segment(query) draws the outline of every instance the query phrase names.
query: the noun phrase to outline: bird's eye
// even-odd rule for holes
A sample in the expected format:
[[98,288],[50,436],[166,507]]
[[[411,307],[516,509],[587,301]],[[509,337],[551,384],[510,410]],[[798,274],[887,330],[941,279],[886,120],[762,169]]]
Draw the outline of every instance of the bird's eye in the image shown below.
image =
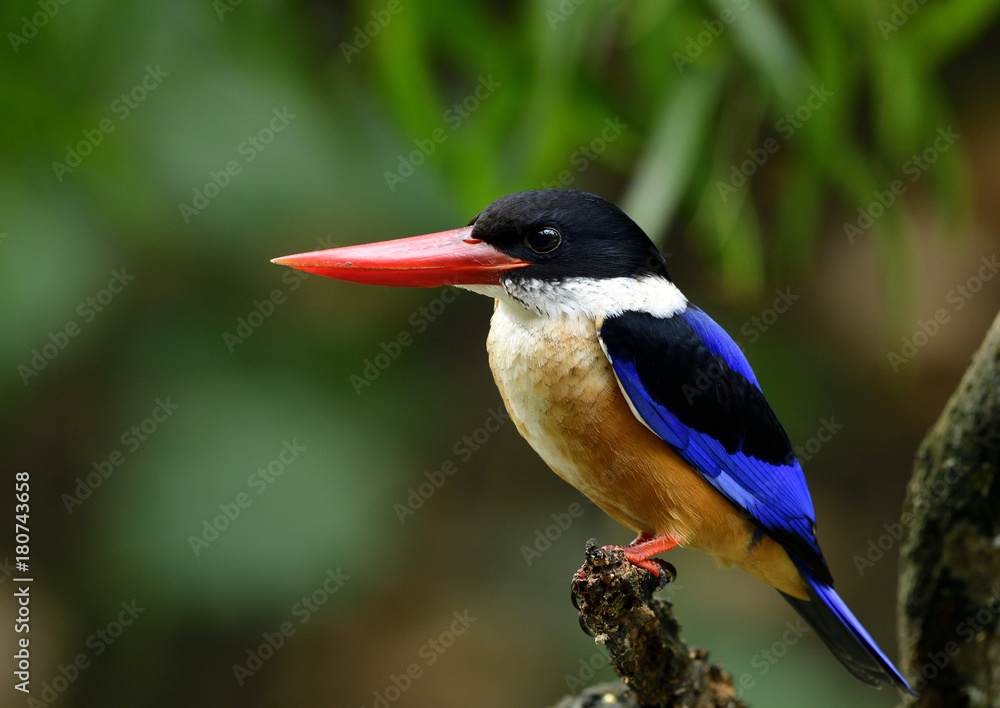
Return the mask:
[[560,246],[562,242],[562,237],[560,233],[557,229],[549,227],[544,227],[525,236],[525,244],[534,252],[540,254],[545,254],[550,253]]

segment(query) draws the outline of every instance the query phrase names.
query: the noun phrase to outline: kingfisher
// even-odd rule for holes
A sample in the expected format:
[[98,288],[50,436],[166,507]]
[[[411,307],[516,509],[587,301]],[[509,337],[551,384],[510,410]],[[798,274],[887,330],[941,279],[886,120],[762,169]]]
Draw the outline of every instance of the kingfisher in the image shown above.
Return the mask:
[[639,536],[622,551],[631,563],[661,576],[666,565],[651,556],[681,545],[710,553],[722,567],[738,566],[779,591],[855,677],[874,686],[887,684],[912,694],[910,686],[834,590],[832,577],[817,541],[814,508],[800,463],[743,352],[721,327],[685,297],[667,273],[665,259],[640,227],[611,202],[590,193],[561,189],[516,192],[492,202],[463,228],[396,240],[316,251],[276,258],[275,263],[348,282],[413,287],[457,286],[495,299],[487,346],[490,366],[507,411],[522,436],[554,472]]

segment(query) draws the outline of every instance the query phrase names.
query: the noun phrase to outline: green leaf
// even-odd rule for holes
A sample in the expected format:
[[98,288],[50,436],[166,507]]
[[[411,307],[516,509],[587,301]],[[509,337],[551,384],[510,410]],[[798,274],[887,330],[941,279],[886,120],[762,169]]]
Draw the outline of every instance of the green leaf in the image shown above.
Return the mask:
[[683,76],[674,90],[666,96],[654,129],[622,201],[622,208],[655,240],[659,240],[668,224],[674,217],[680,200],[686,189],[702,144],[708,133],[720,99],[724,73],[720,68],[712,71],[692,71]]

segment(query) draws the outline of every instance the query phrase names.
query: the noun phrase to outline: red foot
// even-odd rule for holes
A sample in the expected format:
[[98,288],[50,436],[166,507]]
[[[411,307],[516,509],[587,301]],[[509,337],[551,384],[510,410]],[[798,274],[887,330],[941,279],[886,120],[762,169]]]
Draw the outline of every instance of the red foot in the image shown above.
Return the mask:
[[621,550],[629,562],[652,573],[660,578],[666,572],[656,560],[649,560],[653,555],[673,549],[681,543],[681,539],[671,535],[663,535],[652,537],[647,534],[641,534],[629,546],[608,546],[607,549]]
[[[652,573],[658,577],[663,577],[669,572],[663,567],[667,564],[657,559],[649,559],[653,555],[673,549],[681,543],[681,539],[672,535],[662,535],[654,537],[642,532],[633,542],[626,546],[616,545],[604,546],[603,550],[621,550],[629,562]],[[584,576],[584,568],[580,567],[575,576],[581,580]]]

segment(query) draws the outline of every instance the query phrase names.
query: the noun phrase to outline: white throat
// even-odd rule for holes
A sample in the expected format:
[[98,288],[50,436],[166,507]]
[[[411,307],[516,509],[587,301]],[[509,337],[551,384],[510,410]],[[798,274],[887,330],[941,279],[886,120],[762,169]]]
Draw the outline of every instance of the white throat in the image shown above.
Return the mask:
[[539,316],[548,317],[566,314],[584,314],[594,319],[612,317],[627,311],[639,311],[663,318],[669,317],[685,310],[687,306],[687,299],[672,282],[658,275],[644,275],[637,278],[630,277],[608,278],[573,278],[557,282],[530,279],[526,280],[509,280],[500,285],[468,285],[460,287],[519,306]]

